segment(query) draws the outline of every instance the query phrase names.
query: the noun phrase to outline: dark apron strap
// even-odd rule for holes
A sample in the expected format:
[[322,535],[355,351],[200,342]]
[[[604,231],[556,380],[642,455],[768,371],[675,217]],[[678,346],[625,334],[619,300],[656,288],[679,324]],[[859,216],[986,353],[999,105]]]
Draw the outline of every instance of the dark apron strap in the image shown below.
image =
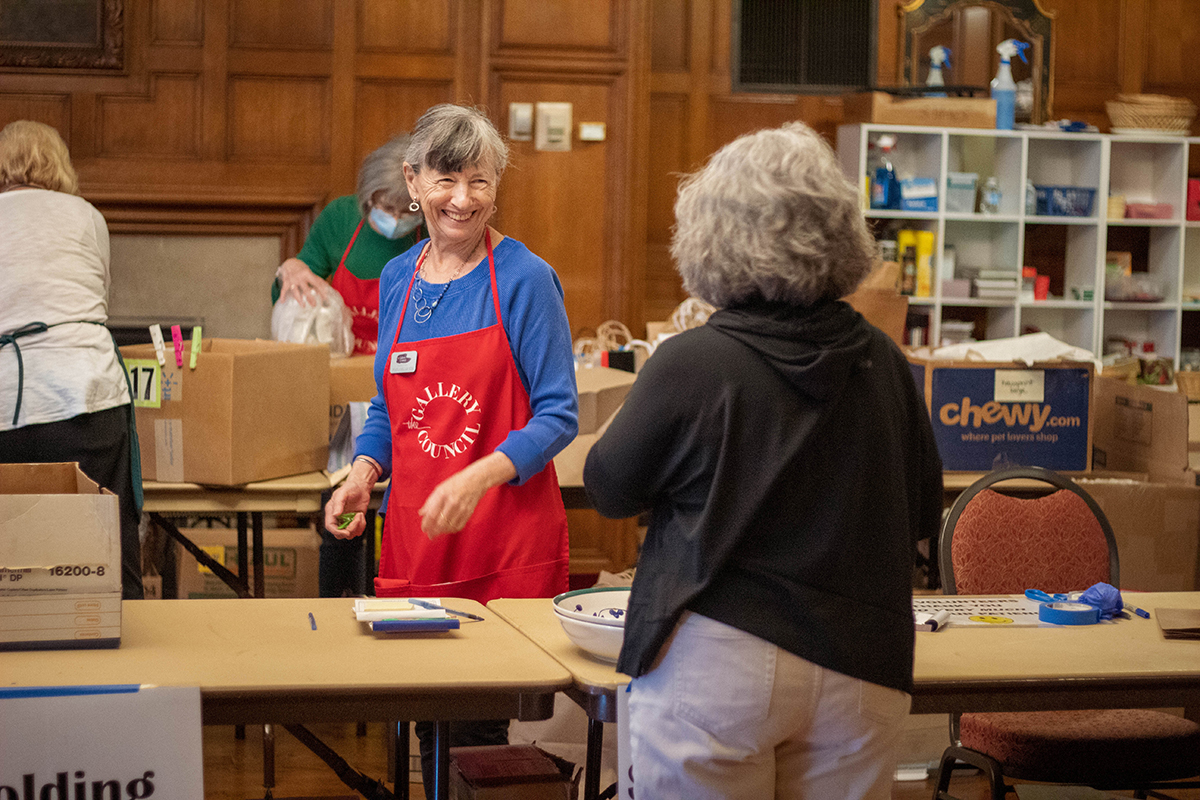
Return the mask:
[[13,418],[13,427],[17,426],[22,400],[24,370],[22,357],[18,340],[25,336],[46,332],[50,328],[45,323],[33,322],[15,330],[8,334],[0,334],[0,349],[7,345],[12,345],[16,357],[18,368],[18,378],[16,400]]
[[17,396],[12,425],[17,426],[22,401],[24,368],[18,339],[30,335],[47,332],[50,328],[68,324],[93,324],[106,328],[110,334],[116,355],[124,377],[130,399],[128,421],[130,440],[130,459],[131,475],[136,511],[140,515],[144,501],[140,460],[140,449],[137,434],[135,413],[133,404],[135,397],[129,375],[114,334],[102,323],[88,320],[60,322],[50,325],[40,322],[30,323],[8,334],[0,334],[0,348],[12,344],[17,359],[18,371]]

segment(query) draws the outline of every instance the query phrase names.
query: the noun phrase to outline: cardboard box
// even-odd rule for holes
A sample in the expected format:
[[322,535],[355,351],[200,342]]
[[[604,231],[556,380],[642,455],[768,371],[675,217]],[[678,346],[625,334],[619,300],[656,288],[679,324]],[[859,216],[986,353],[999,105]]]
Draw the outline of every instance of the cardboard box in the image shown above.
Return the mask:
[[901,295],[895,289],[865,288],[861,287],[844,299],[870,323],[884,332],[900,347],[904,347],[904,334],[909,300],[907,296]]
[[[319,592],[318,574],[320,537],[312,528],[298,529],[264,529],[264,580],[266,597],[315,598]],[[199,564],[194,557],[177,544],[177,591],[179,599],[236,597],[235,593],[209,569]],[[180,529],[184,535],[232,571],[237,572],[238,556],[237,531],[221,528]]]
[[881,123],[886,124],[954,127],[961,128],[995,128],[996,118],[996,103],[992,98],[898,98],[884,92],[867,92],[843,96],[843,120],[847,123]]
[[80,470],[77,463],[0,464],[0,650],[98,648],[119,646],[121,629],[121,543],[118,499],[113,493],[98,486]]
[[636,374],[625,371],[601,367],[581,367],[576,369],[576,379],[579,396],[579,434],[592,434],[609,419],[622,404],[636,378]]
[[1118,549],[1120,568],[1120,589],[1140,591],[1192,591],[1200,588],[1200,487],[1193,485],[1085,478],[1076,482],[1094,498],[1112,526]]
[[1056,471],[1081,472],[1090,470],[1092,433],[1091,395],[1094,367],[1090,362],[1062,361],[1026,364],[925,359],[910,355],[910,368],[930,410],[933,429],[945,471],[988,471],[1002,465],[1042,466]]
[[573,764],[532,745],[503,745],[497,746],[457,747],[450,749],[450,797],[454,800],[575,800],[578,796],[578,777]]
[[329,437],[333,437],[350,403],[371,401],[378,393],[374,375],[374,355],[360,355],[337,359],[330,359]]
[[1095,427],[1092,462],[1095,469],[1147,473],[1154,482],[1196,484],[1195,475],[1189,471],[1189,408],[1187,396],[1179,392],[1146,385],[1132,385],[1115,378],[1101,376],[1096,380],[1095,401]]
[[180,369],[171,357],[156,376],[153,372],[157,365],[152,345],[131,345],[121,349],[131,372],[148,370],[134,386],[139,399],[135,404],[143,477],[161,482],[189,482],[218,485],[237,485],[324,469],[327,461],[330,361],[327,346],[294,344],[262,340],[204,339],[194,371],[187,363]]

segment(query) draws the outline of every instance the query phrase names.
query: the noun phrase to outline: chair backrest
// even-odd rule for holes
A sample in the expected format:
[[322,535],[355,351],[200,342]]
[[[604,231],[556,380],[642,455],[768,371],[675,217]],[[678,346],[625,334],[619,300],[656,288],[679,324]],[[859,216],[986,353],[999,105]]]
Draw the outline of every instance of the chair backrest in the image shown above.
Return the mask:
[[[977,480],[958,497],[946,518],[939,542],[939,566],[945,594],[1020,594],[1030,587],[1053,593],[1082,590],[1102,581],[1119,587],[1119,560],[1111,525],[1092,497],[1067,477],[1040,467],[1019,467],[994,471]],[[988,487],[1013,478],[1036,479],[1058,489],[1048,496],[1025,498],[1002,494]]]

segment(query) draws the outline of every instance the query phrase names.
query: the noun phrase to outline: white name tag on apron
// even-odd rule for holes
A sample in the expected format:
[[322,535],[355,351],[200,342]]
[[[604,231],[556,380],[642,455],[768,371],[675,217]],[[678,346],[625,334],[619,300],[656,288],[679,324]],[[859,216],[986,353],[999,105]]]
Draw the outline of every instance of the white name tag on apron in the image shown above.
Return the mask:
[[403,374],[415,372],[417,361],[417,351],[401,351],[392,353],[390,363],[389,372],[393,374]]

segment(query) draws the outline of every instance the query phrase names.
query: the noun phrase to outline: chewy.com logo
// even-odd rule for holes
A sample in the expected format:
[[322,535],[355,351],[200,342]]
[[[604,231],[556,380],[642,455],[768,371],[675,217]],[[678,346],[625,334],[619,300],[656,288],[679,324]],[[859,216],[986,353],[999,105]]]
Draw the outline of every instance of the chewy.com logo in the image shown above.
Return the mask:
[[1057,441],[1057,433],[1045,429],[1083,427],[1081,416],[1055,416],[1050,404],[1045,403],[1044,371],[1038,370],[996,370],[992,399],[981,404],[973,403],[971,398],[965,396],[959,401],[945,403],[938,409],[938,418],[943,425],[976,428],[1000,424],[1006,429],[996,432],[964,432],[962,438],[967,441],[1015,442],[1020,441]]

